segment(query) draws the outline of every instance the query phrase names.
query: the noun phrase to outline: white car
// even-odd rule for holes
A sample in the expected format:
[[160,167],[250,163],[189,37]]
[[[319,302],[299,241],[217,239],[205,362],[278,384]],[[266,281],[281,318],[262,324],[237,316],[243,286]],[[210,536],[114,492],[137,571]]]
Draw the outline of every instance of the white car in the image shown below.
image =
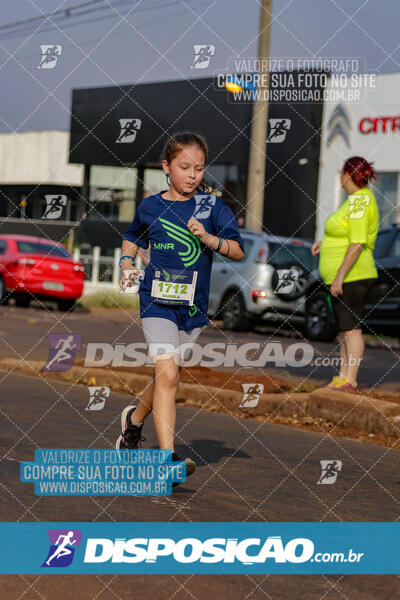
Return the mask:
[[303,323],[305,295],[309,273],[316,268],[317,260],[311,253],[312,243],[307,240],[268,235],[263,232],[259,232],[244,229],[240,230],[244,245],[245,257],[239,262],[230,260],[218,254],[214,255],[209,298],[209,316],[223,319],[224,329],[248,332],[257,321],[287,321]]

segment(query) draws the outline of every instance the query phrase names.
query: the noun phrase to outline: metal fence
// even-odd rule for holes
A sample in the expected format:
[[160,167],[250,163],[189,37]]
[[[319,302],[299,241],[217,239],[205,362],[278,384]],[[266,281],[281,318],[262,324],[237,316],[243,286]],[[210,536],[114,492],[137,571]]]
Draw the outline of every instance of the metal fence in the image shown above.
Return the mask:
[[[88,293],[92,291],[97,291],[101,289],[113,289],[117,290],[119,287],[120,273],[119,262],[121,255],[121,248],[115,248],[113,257],[100,255],[100,247],[94,246],[92,254],[81,254],[79,249],[75,249],[73,253],[73,259],[78,262],[79,261],[84,265],[85,271],[85,280],[84,293]],[[135,261],[139,269],[143,268],[142,264],[142,260],[139,255]]]

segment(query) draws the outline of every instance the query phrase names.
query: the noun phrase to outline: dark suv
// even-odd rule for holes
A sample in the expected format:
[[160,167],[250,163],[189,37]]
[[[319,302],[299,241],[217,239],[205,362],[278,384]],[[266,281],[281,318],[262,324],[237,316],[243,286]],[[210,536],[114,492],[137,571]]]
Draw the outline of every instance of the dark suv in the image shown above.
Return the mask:
[[[374,251],[374,256],[378,274],[378,279],[368,296],[365,311],[365,324],[364,329],[366,333],[382,332],[400,338],[400,227],[394,225],[381,230],[378,234]],[[332,341],[338,332],[333,315],[328,302],[328,288],[322,281],[318,271],[314,271],[310,276],[306,296],[305,323],[305,334],[309,339],[325,341]]]

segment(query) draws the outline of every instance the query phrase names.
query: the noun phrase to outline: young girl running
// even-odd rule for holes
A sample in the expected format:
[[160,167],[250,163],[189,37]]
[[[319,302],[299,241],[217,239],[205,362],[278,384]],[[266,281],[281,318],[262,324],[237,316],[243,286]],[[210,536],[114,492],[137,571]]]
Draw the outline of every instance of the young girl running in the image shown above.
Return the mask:
[[[209,323],[207,314],[213,251],[238,261],[244,257],[243,244],[236,221],[230,208],[219,199],[205,191],[202,181],[208,154],[207,144],[200,135],[185,132],[170,136],[164,147],[162,165],[170,189],[146,198],[141,202],[131,225],[124,235],[120,265],[123,271],[135,270],[129,278],[121,277],[120,287],[133,285],[138,274],[134,261],[139,248],[146,249],[150,241],[150,259],[139,289],[141,323],[151,359],[155,364],[152,385],[148,386],[137,406],[126,406],[121,415],[122,432],[116,443],[116,449],[135,449],[144,439],[141,434],[144,421],[152,410],[159,448],[172,450],[172,460],[182,460],[174,451],[174,437],[176,414],[175,404],[180,368],[187,356],[186,351],[183,356],[180,347],[183,343],[188,350],[194,345],[203,327]],[[186,474],[190,475],[196,468],[195,462],[186,457]]]

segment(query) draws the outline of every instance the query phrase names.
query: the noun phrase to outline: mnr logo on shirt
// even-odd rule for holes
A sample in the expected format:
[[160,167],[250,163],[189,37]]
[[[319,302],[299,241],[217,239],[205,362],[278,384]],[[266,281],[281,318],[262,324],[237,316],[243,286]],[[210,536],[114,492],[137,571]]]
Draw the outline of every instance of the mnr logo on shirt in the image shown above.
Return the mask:
[[158,250],[174,250],[174,244],[172,243],[154,242],[153,247]]
[[169,221],[160,217],[159,220],[162,226],[165,230],[168,236],[184,245],[186,250],[177,252],[185,267],[189,267],[197,261],[201,253],[200,243],[197,237],[184,228],[180,227]]

